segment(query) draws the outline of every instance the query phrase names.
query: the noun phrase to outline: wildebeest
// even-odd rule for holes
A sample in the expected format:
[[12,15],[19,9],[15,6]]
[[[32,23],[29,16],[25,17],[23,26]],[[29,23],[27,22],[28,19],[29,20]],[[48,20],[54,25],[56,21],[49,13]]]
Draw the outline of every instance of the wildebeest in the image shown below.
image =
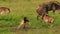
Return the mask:
[[30,22],[29,21],[27,17],[25,17],[20,21],[22,22],[18,25],[17,29],[20,29],[21,27],[25,28],[25,26],[26,22]]
[[42,17],[45,13],[45,15],[48,14],[48,11],[53,10],[53,13],[55,13],[55,10],[59,10],[60,8],[60,3],[56,1],[52,1],[44,3],[43,3],[39,5],[36,11],[38,13],[37,20],[41,14]]
[[3,14],[10,13],[10,9],[6,7],[0,7],[0,14],[2,15]]
[[42,18],[45,23],[47,24],[48,22],[52,25],[49,26],[52,27],[54,22],[54,18],[50,16],[46,15],[45,14]]

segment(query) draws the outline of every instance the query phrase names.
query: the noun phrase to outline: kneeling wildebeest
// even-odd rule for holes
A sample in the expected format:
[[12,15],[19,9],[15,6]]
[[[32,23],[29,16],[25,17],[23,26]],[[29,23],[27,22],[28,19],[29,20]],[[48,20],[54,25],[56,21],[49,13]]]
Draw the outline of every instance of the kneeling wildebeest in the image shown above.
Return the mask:
[[55,12],[55,10],[60,10],[60,3],[56,1],[51,1],[49,2],[43,3],[39,5],[36,11],[38,13],[37,18],[38,19],[40,15],[43,16],[42,14],[45,14],[43,13],[48,14],[48,11],[54,10],[53,11],[54,14]]
[[30,21],[26,18],[28,17],[24,17],[21,21],[22,22],[18,25],[17,29],[20,29],[21,27],[25,28],[25,23]]
[[10,9],[6,7],[0,7],[0,14],[2,15],[3,14],[10,13]]
[[50,16],[46,15],[45,14],[42,18],[45,23],[47,24],[48,22],[52,25],[49,26],[52,27],[54,22],[54,18]]

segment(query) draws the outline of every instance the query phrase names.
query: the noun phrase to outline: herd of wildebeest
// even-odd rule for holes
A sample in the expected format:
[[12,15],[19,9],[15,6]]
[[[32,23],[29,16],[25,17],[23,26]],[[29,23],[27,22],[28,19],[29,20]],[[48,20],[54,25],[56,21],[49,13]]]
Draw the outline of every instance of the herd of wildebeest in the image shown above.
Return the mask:
[[[42,21],[44,21],[47,25],[48,21],[51,25],[50,26],[52,27],[54,23],[55,19],[52,17],[48,15],[48,12],[52,10],[54,15],[56,10],[60,10],[60,3],[57,1],[49,1],[51,2],[47,2],[39,4],[39,5],[36,10],[37,14],[37,20],[39,20],[39,17],[42,16]],[[29,20],[26,16],[21,20],[21,21],[17,28],[18,29],[19,29],[24,25],[23,29],[24,27],[25,29],[25,23],[30,21]],[[10,9],[6,7],[0,7],[0,14],[2,15],[4,13],[10,13]]]

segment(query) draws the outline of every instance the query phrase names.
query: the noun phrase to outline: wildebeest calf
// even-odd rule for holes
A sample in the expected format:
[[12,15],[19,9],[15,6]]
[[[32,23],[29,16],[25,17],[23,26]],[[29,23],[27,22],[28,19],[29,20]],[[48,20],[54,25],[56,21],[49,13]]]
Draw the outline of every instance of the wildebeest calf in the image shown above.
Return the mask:
[[20,29],[21,27],[25,28],[25,23],[30,21],[26,18],[28,17],[24,17],[21,21],[22,22],[18,25],[17,29]]
[[0,7],[0,14],[2,15],[3,14],[10,13],[10,9],[6,7]]
[[46,15],[45,14],[42,18],[45,23],[47,24],[49,22],[51,25],[52,28],[54,22],[54,18],[50,16]]

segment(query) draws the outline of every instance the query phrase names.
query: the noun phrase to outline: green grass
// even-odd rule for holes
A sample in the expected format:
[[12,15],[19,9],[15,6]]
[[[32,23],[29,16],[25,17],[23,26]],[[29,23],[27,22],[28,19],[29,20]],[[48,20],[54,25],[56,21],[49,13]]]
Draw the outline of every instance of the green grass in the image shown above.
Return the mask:
[[[42,3],[52,1],[50,0],[0,0],[0,7],[6,7],[10,8],[11,11],[10,14],[2,15],[0,15],[0,28],[1,26],[0,30],[0,34],[60,34],[60,30],[58,26],[60,26],[60,14],[56,13],[55,15],[51,12],[49,12],[49,15],[53,17],[54,17],[55,21],[54,23],[54,27],[52,29],[48,29],[46,26],[42,26],[41,19],[42,21],[41,17],[37,22],[36,15],[37,17],[36,9],[38,6],[38,5]],[[16,28],[19,24],[21,20],[24,16],[27,16],[30,21],[31,27],[37,28],[41,28],[39,29],[28,29],[27,31],[23,30],[17,31],[11,31],[12,28],[12,30],[15,29],[11,27],[15,27]],[[59,2],[60,2],[60,0],[56,0]],[[56,10],[56,12],[57,12],[57,11]]]

